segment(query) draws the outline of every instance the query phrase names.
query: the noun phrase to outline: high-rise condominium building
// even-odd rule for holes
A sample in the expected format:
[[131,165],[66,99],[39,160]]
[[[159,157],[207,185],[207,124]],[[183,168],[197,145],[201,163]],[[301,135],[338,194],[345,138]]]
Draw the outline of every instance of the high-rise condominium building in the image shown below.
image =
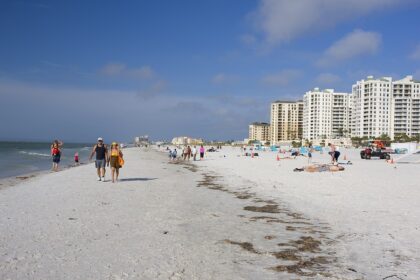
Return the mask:
[[276,101],[271,104],[271,145],[276,144],[282,141],[298,140],[302,139],[303,108],[303,102],[301,101],[294,102],[290,101]]
[[249,125],[249,140],[255,140],[260,141],[264,143],[270,141],[270,124],[267,123],[255,122]]
[[352,112],[351,135],[358,137],[370,137],[368,138],[378,137],[384,134],[389,135],[391,134],[391,110],[392,88],[392,78],[386,77],[376,79],[372,76],[368,76],[365,80],[358,81],[352,86],[353,104]]
[[340,138],[348,135],[350,131],[349,123],[351,111],[351,95],[347,93],[342,93],[336,92],[332,89],[326,89],[321,91],[318,87],[313,90],[305,93],[303,100],[304,107],[303,112],[303,138],[308,140],[319,139],[325,139]]
[[393,138],[399,134],[405,134],[411,137],[420,134],[420,81],[413,80],[413,76],[408,76],[400,80],[394,81],[392,85],[391,118],[391,130],[390,137]]

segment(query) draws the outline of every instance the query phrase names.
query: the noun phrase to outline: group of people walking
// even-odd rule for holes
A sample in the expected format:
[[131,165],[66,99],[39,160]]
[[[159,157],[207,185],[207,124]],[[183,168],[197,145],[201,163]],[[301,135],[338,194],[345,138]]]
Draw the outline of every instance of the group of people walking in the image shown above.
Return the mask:
[[[182,150],[181,158],[184,160],[188,160],[189,161],[191,157],[195,162],[197,159],[197,154],[199,153],[200,160],[204,160],[205,149],[203,145],[202,145],[197,149],[196,145],[192,147],[188,145],[189,146],[185,146]],[[172,150],[167,147],[167,149],[169,152],[169,159],[173,161],[177,159],[178,155],[177,149]]]
[[[95,167],[97,171],[98,181],[105,182],[105,175],[106,171],[105,167],[108,166],[111,168],[111,174],[112,182],[114,183],[118,181],[119,174],[119,170],[124,164],[123,154],[118,143],[113,141],[109,150],[102,137],[99,137],[96,144],[93,147],[91,153],[89,157],[90,162],[95,154]],[[61,158],[63,142],[59,140],[54,140],[51,146],[51,154],[53,163],[52,168],[53,171],[58,171],[60,160]],[[74,160],[76,165],[80,164],[79,163],[79,156],[77,152],[75,153]]]
[[123,154],[117,142],[112,142],[109,152],[106,144],[104,144],[103,138],[99,137],[97,140],[97,143],[93,148],[89,157],[90,161],[94,155],[96,155],[95,164],[96,170],[97,168],[98,181],[105,182],[105,165],[110,166],[111,172],[112,184],[118,181],[119,174],[119,170],[124,163]]

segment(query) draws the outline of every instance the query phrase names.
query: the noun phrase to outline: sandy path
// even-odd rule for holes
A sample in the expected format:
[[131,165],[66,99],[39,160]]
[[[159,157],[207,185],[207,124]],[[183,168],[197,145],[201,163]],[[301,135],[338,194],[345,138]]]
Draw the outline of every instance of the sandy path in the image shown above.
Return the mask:
[[247,181],[237,181],[234,188],[223,184],[225,178],[188,165],[168,164],[165,154],[131,148],[125,152],[127,165],[121,170],[123,180],[117,184],[96,181],[94,167],[90,165],[39,176],[27,182],[0,191],[0,279],[280,279],[294,279],[293,274],[321,277],[343,269],[329,264],[334,259],[333,252],[326,245],[328,226],[316,223],[289,211],[277,202],[265,200],[252,193],[252,184]]

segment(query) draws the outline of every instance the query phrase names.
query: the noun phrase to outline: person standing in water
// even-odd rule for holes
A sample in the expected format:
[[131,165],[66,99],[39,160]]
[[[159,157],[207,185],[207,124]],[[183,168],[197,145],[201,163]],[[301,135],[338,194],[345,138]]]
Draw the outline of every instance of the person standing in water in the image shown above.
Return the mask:
[[199,150],[200,154],[200,160],[203,160],[204,158],[205,149],[204,149],[203,145],[201,145]]
[[95,153],[96,153],[95,167],[96,167],[97,171],[98,179],[96,180],[105,182],[105,170],[106,162],[108,157],[108,153],[106,145],[103,142],[103,138],[99,137],[97,140],[97,144],[94,146],[90,155],[89,159],[90,161]]
[[108,164],[110,165],[111,169],[112,183],[116,183],[114,182],[118,181],[119,173],[119,168],[121,167],[120,162],[120,158],[124,157],[119,147],[118,143],[114,142],[113,142],[111,146],[110,156],[109,159]]
[[52,165],[52,171],[53,171],[57,172],[59,168],[59,164],[61,159],[61,148],[63,144],[63,142],[59,140],[54,140],[54,141],[51,146],[51,152],[53,164]]

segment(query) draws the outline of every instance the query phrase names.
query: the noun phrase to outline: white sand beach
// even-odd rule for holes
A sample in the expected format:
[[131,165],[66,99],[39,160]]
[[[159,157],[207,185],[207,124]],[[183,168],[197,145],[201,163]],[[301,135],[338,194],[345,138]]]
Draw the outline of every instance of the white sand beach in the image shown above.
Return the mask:
[[[12,187],[0,189],[0,279],[384,279],[417,279],[420,274],[420,204],[419,165],[391,165],[379,160],[363,161],[352,151],[346,155],[354,164],[345,167],[345,171],[337,173],[317,173],[293,172],[293,168],[305,166],[307,158],[275,161],[275,153],[263,152],[256,158],[240,156],[240,148],[224,148],[219,152],[207,154],[204,161],[184,164],[169,163],[166,153],[148,149],[133,148],[125,150],[126,165],[121,170],[121,181],[115,184],[108,182],[97,182],[93,165],[80,166],[55,173],[38,175]],[[316,154],[313,161],[328,162],[328,155]]]

